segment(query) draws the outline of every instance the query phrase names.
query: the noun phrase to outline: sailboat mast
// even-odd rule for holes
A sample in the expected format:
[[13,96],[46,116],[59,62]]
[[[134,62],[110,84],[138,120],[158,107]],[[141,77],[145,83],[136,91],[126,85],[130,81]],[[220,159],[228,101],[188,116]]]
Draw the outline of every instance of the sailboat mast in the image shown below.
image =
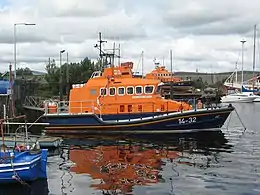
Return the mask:
[[173,61],[172,57],[173,59],[172,48],[170,51],[170,60],[171,70],[170,68],[171,72],[171,76],[170,89],[170,99],[173,99]]
[[255,52],[256,46],[255,48],[256,36],[256,25],[254,25],[254,38],[253,53],[253,86],[254,88],[254,83],[255,81],[254,82],[255,72]]
[[243,40],[241,41],[242,45],[242,68],[241,79],[241,83],[243,86],[244,78],[243,70],[244,62],[244,43],[247,41]]
[[236,61],[235,72],[235,83],[238,83],[238,79],[237,70],[238,66]]
[[144,69],[144,51],[142,51],[141,56],[141,61],[142,59],[141,64],[142,62],[141,67],[142,65],[141,69],[142,67],[142,74],[141,72],[142,76],[143,79]]

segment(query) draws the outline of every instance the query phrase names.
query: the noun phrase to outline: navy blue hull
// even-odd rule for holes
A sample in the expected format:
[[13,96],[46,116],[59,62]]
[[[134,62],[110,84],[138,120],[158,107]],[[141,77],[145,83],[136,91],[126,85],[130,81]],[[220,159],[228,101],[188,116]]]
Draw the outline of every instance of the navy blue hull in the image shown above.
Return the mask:
[[51,134],[118,134],[122,133],[131,134],[136,133],[140,134],[153,133],[163,133],[184,132],[188,132],[192,130],[197,130],[210,129],[221,128],[229,115],[234,109],[232,106],[227,108],[220,108],[211,110],[188,111],[190,112],[165,114],[161,116],[147,118],[132,120],[124,120],[110,121],[100,120],[97,116],[92,114],[80,115],[55,115],[45,116],[45,121],[51,124],[45,128],[45,132]]

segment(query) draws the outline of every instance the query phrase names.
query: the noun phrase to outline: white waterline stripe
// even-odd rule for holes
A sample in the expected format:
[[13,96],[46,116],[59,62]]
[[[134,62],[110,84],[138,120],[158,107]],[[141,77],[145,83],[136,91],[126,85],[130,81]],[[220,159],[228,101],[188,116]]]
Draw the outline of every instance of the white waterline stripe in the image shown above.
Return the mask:
[[[41,155],[40,157],[38,157],[35,159],[29,162],[21,163],[13,163],[14,168],[16,166],[28,165],[32,164],[37,161],[41,159]],[[9,164],[0,164],[0,168],[5,167],[11,166],[11,163],[7,163]]]

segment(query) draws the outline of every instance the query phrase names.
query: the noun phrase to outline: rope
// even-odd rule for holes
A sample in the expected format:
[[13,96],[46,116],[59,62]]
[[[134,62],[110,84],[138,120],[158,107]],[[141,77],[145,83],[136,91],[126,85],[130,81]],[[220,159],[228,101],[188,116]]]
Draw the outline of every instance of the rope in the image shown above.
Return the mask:
[[228,129],[229,127],[229,126],[231,119],[232,113],[232,111],[229,117],[229,118],[226,129],[228,130],[230,129]]
[[236,109],[234,109],[237,116],[244,129],[244,133],[246,131],[246,127],[240,117]]
[[29,188],[31,188],[31,186],[20,178],[18,174],[16,172],[13,165],[12,158],[10,162],[11,164],[11,166],[13,170],[13,174],[15,174],[11,177],[14,179],[19,182],[19,183],[28,187]]
[[27,129],[31,128],[34,124],[40,120],[42,116],[41,116],[37,118]]

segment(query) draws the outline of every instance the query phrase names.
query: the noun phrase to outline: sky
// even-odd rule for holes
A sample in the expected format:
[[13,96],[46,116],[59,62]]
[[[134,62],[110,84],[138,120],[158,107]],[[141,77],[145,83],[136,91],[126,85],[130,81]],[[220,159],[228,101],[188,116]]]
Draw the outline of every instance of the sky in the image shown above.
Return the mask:
[[[212,72],[234,71],[238,61],[238,69],[241,70],[242,47],[241,40],[246,40],[244,47],[244,70],[252,70],[253,52],[253,41],[254,25],[257,24],[256,55],[256,70],[260,70],[259,42],[260,16],[260,1],[256,0],[221,0],[215,1],[211,0],[130,0],[27,0],[0,0],[0,72],[8,70],[9,64],[14,62],[14,23],[35,23],[35,26],[18,25],[16,29],[17,49],[17,67],[28,67],[33,70],[44,71],[49,58],[55,59],[59,65],[59,52],[64,49],[68,52],[69,62],[77,62],[87,57],[93,60],[98,60],[98,51],[94,47],[98,39],[98,33],[102,32],[103,39],[108,41],[103,48],[111,49],[114,42],[121,47],[121,61],[134,61],[134,71],[141,72],[141,54],[144,50],[144,74],[154,69],[154,58],[170,70],[170,50],[173,50],[173,71],[187,71]],[[66,53],[61,60],[66,60]]]

